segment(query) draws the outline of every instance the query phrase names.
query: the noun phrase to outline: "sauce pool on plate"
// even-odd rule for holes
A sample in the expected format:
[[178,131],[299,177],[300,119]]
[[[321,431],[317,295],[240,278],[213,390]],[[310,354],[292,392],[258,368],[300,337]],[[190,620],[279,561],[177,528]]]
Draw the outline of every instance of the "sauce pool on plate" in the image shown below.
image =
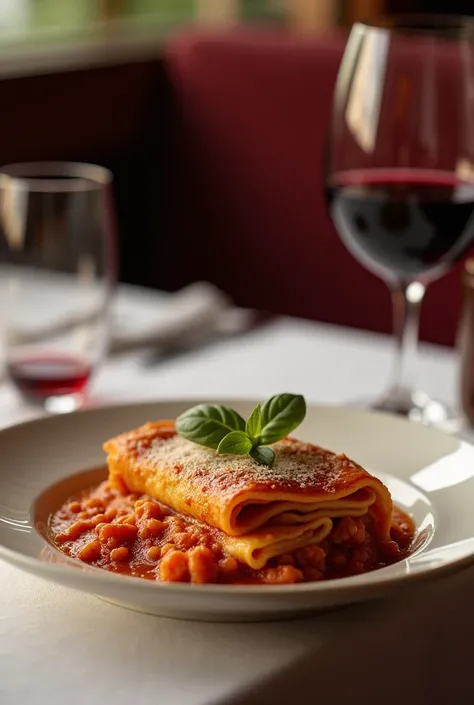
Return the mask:
[[144,579],[171,582],[242,584],[287,584],[345,577],[381,568],[401,560],[409,554],[415,531],[413,520],[398,507],[394,508],[390,540],[375,545],[367,528],[372,519],[369,515],[357,518],[345,517],[334,520],[333,529],[323,542],[272,558],[261,570],[254,570],[223,551],[220,539],[220,530],[174,512],[149,496],[120,491],[105,481],[72,497],[53,513],[49,522],[49,537],[54,546],[65,554],[89,564],[110,571]]

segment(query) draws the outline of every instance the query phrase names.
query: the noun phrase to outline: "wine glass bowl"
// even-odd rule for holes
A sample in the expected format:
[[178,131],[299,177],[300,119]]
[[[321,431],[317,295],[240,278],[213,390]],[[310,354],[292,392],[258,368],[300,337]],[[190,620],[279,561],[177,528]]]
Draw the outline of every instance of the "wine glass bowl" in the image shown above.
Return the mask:
[[89,380],[106,353],[108,338],[110,301],[115,280],[115,229],[111,190],[112,176],[108,170],[94,165],[58,162],[7,165],[0,170],[0,326],[3,360],[7,376],[25,401],[55,412],[74,410],[83,402]]
[[474,242],[474,25],[464,18],[384,17],[373,25],[357,23],[351,31],[337,79],[328,144],[326,192],[330,213],[338,234],[346,247],[361,264],[386,282],[391,292],[394,312],[394,329],[398,350],[392,384],[386,396],[376,404],[376,408],[397,413],[425,423],[441,424],[447,417],[447,410],[414,387],[414,373],[420,309],[427,285],[447,272],[468,250]]

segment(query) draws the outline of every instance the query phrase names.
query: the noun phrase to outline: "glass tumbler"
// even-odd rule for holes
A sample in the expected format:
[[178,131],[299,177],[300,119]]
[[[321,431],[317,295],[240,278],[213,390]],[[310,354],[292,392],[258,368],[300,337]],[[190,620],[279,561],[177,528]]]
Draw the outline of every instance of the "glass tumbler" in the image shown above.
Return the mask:
[[8,165],[0,168],[0,333],[4,374],[16,388],[23,400],[52,412],[67,412],[78,408],[84,400],[88,382],[107,351],[110,304],[116,277],[116,238],[111,173],[105,168],[84,163],[43,162]]

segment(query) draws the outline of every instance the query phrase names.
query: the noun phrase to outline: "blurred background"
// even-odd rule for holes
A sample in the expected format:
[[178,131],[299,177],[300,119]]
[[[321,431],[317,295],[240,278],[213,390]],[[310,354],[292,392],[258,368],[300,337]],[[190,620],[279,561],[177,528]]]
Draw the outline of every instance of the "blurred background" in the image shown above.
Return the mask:
[[[349,27],[355,20],[375,18],[384,12],[474,13],[470,0],[257,0],[0,0],[0,163],[39,160],[86,160],[108,167],[114,172],[120,246],[120,281],[172,291],[198,279],[212,281],[242,306],[387,332],[391,326],[390,300],[382,283],[362,268],[344,249],[334,231],[324,204],[323,156],[334,82]],[[460,294],[459,268],[430,289],[422,323],[421,338],[445,344],[454,342]],[[355,295],[346,296],[340,284],[349,282]]]
[[10,34],[10,39],[31,41],[40,38],[63,38],[68,34],[78,35],[96,28],[103,22],[122,22],[131,31],[154,24],[157,29],[183,22],[201,24],[205,23],[222,24],[239,22],[270,21],[307,30],[319,30],[338,25],[347,25],[358,19],[367,19],[380,13],[403,12],[457,13],[472,14],[472,4],[467,0],[454,0],[448,3],[444,0],[0,0],[0,22],[4,35]]

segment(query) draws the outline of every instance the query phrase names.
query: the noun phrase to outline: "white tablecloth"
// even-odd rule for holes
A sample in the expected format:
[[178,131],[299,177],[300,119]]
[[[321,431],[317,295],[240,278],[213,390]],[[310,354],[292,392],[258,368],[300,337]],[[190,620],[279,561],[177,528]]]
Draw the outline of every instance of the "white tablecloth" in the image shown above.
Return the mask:
[[[379,613],[380,606],[365,606],[317,618],[270,624],[215,624],[183,622],[146,616],[111,606],[95,598],[51,585],[0,562],[0,705],[101,705],[108,701],[118,705],[165,702],[169,705],[200,705],[225,702],[225,697],[285,666],[307,649],[319,646],[329,637],[342,639],[349,623],[357,623]],[[373,398],[383,390],[390,371],[392,347],[388,337],[290,319],[281,319],[243,337],[219,343],[182,356],[154,362],[151,353],[143,350],[112,359],[98,372],[92,389],[95,401],[113,402],[180,397],[207,398],[211,396],[264,397],[283,390],[304,393],[308,401],[339,403]],[[423,345],[419,369],[419,385],[433,396],[451,404],[456,403],[456,359],[454,351]],[[0,424],[8,424],[33,416],[35,412],[20,405],[9,387],[0,388]],[[141,297],[131,291],[129,299],[139,306]],[[163,300],[156,294],[157,305]]]

